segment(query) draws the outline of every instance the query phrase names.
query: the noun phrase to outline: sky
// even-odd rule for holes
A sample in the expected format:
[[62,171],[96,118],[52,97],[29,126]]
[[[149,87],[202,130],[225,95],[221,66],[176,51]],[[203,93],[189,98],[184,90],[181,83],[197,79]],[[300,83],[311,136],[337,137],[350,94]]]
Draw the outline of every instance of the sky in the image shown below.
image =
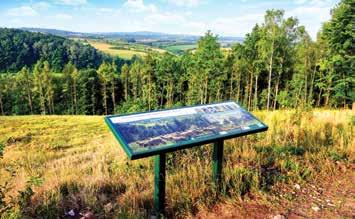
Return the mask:
[[250,32],[255,24],[263,22],[265,11],[272,8],[285,10],[285,17],[298,17],[300,25],[304,25],[314,40],[321,27],[322,23],[330,19],[330,11],[340,0],[222,0],[99,0],[0,0],[0,27],[33,27],[50,28],[82,32],[120,32],[149,31],[180,34],[202,35],[208,30],[221,36],[232,36],[241,37]]

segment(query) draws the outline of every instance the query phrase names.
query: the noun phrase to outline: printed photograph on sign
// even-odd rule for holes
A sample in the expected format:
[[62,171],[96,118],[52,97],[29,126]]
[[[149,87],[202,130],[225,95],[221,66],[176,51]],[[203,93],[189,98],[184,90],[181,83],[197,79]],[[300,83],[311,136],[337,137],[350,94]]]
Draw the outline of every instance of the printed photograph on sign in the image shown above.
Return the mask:
[[140,114],[129,115],[125,116],[111,117],[110,119],[115,128],[125,140],[133,152],[139,152],[161,147],[178,145],[204,138],[219,135],[225,135],[248,131],[264,127],[262,123],[256,119],[237,104],[232,101],[227,103],[222,103],[202,106],[190,107],[173,110],[160,111]]

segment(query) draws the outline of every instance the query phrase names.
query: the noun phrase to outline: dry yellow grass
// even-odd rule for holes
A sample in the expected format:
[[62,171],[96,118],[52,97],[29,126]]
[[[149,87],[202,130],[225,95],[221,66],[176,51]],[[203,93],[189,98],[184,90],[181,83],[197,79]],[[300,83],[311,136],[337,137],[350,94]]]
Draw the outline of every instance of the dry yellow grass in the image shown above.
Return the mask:
[[[5,200],[9,210],[2,217],[26,215],[32,217],[62,217],[71,209],[83,213],[89,211],[100,217],[144,217],[152,206],[153,182],[153,159],[149,158],[133,161],[127,160],[126,156],[106,126],[102,116],[16,116],[12,117],[0,117],[0,143],[5,146],[3,158],[0,158],[0,186],[5,194]],[[246,192],[262,194],[279,183],[305,183],[309,180],[315,180],[337,171],[335,162],[348,163],[354,162],[354,116],[351,111],[333,110],[317,110],[309,112],[284,111],[269,112],[255,112],[270,127],[268,132],[227,141],[225,148],[224,177],[224,195],[218,199],[211,183],[211,146],[204,146],[168,154],[167,179],[167,207],[168,215],[178,217],[193,217],[200,209],[209,209],[212,205],[223,201],[231,203],[236,201]],[[266,175],[261,171],[260,167],[277,169],[277,175]],[[18,191],[27,191],[29,187],[34,191],[29,200],[22,197]]]

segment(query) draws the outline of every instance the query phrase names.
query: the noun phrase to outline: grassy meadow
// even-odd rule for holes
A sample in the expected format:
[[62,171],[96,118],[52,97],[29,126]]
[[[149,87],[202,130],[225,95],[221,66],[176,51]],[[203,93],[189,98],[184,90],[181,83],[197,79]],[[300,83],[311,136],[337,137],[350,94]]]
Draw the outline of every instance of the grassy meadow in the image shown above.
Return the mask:
[[179,45],[170,45],[164,48],[165,49],[168,51],[172,52],[173,53],[180,53],[185,52],[189,50],[193,50],[196,49],[197,45],[198,44],[183,44]]
[[99,50],[109,55],[116,56],[118,56],[124,59],[130,59],[135,55],[142,57],[146,56],[147,54],[146,52],[134,50],[126,49],[118,49],[114,48],[114,46],[108,43],[97,41],[89,40],[91,41],[88,41],[90,45]]
[[[0,118],[0,176],[0,212],[1,218],[21,218],[25,217],[44,218],[52,218],[65,217],[71,209],[76,215],[90,213],[99,218],[135,218],[146,217],[153,205],[153,157],[130,162],[105,124],[102,116],[13,116]],[[167,179],[166,192],[168,217],[185,218],[192,218],[210,211],[214,206],[226,204],[237,206],[249,197],[255,196],[268,206],[274,205],[278,188],[298,184],[303,187],[309,183],[315,183],[326,180],[331,176],[342,174],[340,166],[346,169],[354,163],[355,142],[353,138],[355,118],[351,110],[326,110],[321,109],[309,111],[281,110],[272,112],[260,111],[254,113],[270,127],[267,132],[225,141],[222,194],[217,196],[211,181],[211,146],[207,145],[168,154],[167,161]],[[295,197],[291,196],[286,199],[290,201]]]

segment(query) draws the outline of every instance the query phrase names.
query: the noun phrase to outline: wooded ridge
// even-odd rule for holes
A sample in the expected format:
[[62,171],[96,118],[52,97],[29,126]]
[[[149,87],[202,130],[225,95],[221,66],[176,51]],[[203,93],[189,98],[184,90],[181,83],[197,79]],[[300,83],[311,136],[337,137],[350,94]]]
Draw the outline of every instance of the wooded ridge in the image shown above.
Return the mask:
[[222,51],[217,36],[208,31],[198,42],[196,50],[177,56],[168,53],[162,54],[152,52],[143,58],[134,57],[129,62],[104,55],[90,46],[61,37],[4,28],[0,29],[0,72],[5,72],[0,75],[0,110],[2,115],[25,114],[108,114],[158,109],[185,105],[202,104],[227,100],[236,100],[250,110],[257,109],[269,109],[303,107],[349,107],[355,99],[353,85],[354,51],[352,44],[354,33],[352,26],[352,0],[342,0],[332,11],[332,19],[324,24],[315,41],[311,39],[305,28],[299,24],[297,18],[292,17],[286,18],[283,10],[267,10],[262,24],[256,24],[251,32],[246,35],[243,43],[236,43],[229,52]]

